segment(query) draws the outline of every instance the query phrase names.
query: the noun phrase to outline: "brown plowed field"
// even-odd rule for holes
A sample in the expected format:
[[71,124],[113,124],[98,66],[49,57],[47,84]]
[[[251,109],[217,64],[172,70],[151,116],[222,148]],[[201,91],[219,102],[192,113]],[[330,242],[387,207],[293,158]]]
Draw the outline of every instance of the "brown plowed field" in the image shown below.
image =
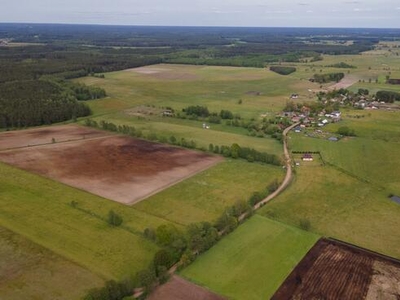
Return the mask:
[[[25,170],[33,172],[106,198],[126,204],[133,204],[165,188],[199,172],[219,162],[222,158],[203,153],[146,141],[123,136],[112,135],[101,137],[101,131],[91,130],[93,138],[78,139],[73,141],[52,143],[44,145],[0,151],[0,160]],[[52,127],[52,135],[62,137],[65,129],[69,137],[72,129],[68,126],[59,126],[59,131],[53,130],[58,127]],[[15,135],[21,134],[21,138],[25,139],[28,134],[24,131],[15,131],[13,138],[13,145],[21,144]],[[0,149],[9,148],[10,145],[1,133],[0,138]],[[35,140],[48,140],[49,133],[45,131],[45,138],[41,139],[38,132]],[[71,126],[79,131],[81,127]]]
[[0,133],[0,150],[39,145],[53,143],[52,138],[56,142],[63,142],[82,139],[91,139],[110,135],[109,133],[102,131],[90,128],[72,124],[73,125],[50,126],[24,130],[12,131]]
[[190,282],[178,276],[174,275],[169,282],[163,285],[158,287],[148,298],[148,300],[223,300],[226,299],[213,293],[204,288]]
[[272,299],[276,300],[297,299],[315,299],[334,300],[339,299],[343,300],[348,299],[400,299],[400,262],[379,255],[360,248],[354,247],[331,240],[321,239],[316,244],[296,267],[274,295]]

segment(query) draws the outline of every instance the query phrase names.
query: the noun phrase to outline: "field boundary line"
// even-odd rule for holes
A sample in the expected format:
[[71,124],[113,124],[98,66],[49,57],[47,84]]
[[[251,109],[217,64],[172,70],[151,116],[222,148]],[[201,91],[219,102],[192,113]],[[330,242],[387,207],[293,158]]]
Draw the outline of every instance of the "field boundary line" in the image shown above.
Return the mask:
[[68,143],[72,143],[82,141],[88,141],[106,138],[107,138],[113,135],[109,134],[107,135],[106,135],[98,137],[87,138],[71,139],[63,141],[55,142],[54,143],[52,142],[37,144],[23,146],[0,149],[0,152],[6,152],[16,150],[31,148],[36,148],[43,147],[51,145],[63,144]]

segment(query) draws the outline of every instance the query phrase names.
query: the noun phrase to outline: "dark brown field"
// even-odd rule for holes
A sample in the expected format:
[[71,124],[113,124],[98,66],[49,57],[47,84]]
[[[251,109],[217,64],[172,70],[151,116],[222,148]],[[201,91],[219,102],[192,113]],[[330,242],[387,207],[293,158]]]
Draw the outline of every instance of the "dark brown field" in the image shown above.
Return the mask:
[[400,299],[400,262],[379,255],[359,248],[325,239],[321,239],[317,243],[308,253],[292,272],[271,299],[278,300],[294,299],[298,300],[302,299],[306,300],[315,299],[334,300],[339,299],[344,300],[349,299],[375,299],[396,300]]
[[148,300],[223,300],[226,299],[213,293],[204,288],[190,282],[178,276],[173,275],[169,282],[157,288],[148,298]]
[[[199,172],[219,162],[221,158],[203,153],[146,141],[123,136],[112,135],[102,136],[103,132],[74,125],[47,128],[24,131],[14,131],[11,136],[8,132],[0,134],[0,149],[13,148],[17,146],[22,148],[0,151],[0,161],[4,162],[25,170],[33,172],[106,198],[126,204],[133,204],[165,188]],[[38,144],[51,140],[51,136],[56,137],[56,142],[43,145],[25,147],[21,145],[33,145],[33,140]],[[81,137],[85,134],[85,140]],[[18,136],[23,140],[20,142]]]

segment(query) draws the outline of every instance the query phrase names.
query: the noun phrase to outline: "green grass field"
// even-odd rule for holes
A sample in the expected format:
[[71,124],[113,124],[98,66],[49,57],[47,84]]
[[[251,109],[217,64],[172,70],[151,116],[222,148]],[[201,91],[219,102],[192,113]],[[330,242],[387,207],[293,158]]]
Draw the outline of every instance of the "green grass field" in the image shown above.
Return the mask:
[[260,214],[274,218],[282,222],[298,226],[302,220],[308,220],[311,225],[311,230],[319,234],[336,238],[395,257],[400,258],[400,250],[399,246],[400,236],[398,230],[400,223],[400,206],[389,199],[386,190],[380,190],[376,185],[364,182],[333,167],[313,165],[308,167],[305,161],[297,168],[295,177],[289,188],[274,200],[260,210]]
[[[98,85],[105,88],[110,97],[106,99],[89,103],[95,114],[101,114],[145,104],[159,106],[170,106],[178,110],[190,105],[207,105],[211,111],[218,111],[222,109],[227,109],[246,118],[257,117],[261,111],[279,111],[292,92],[300,87],[307,89],[311,84],[307,82],[300,82],[295,78],[282,76],[265,69],[228,67],[173,65],[157,65],[146,67],[147,72],[131,70],[108,73],[104,79],[90,77],[79,79],[82,83]],[[260,92],[261,96],[255,96],[253,92]],[[237,104],[239,99],[243,101],[241,105]]]
[[102,285],[104,280],[89,271],[42,247],[35,244],[21,236],[0,227],[0,293],[0,299],[6,300],[17,299],[41,299],[45,300],[62,299],[68,300],[73,299],[81,299],[89,288]]
[[[292,151],[321,151],[324,160],[345,171],[360,178],[364,179],[373,185],[375,184],[375,188],[390,194],[400,194],[400,158],[397,153],[400,141],[400,112],[376,111],[346,111],[342,122],[330,125],[324,128],[324,131],[336,132],[337,128],[341,126],[347,126],[355,130],[357,137],[345,138],[337,142],[331,142],[327,140],[311,138],[301,133],[293,133],[290,137],[290,147]],[[361,118],[349,117],[345,115],[361,115]]]
[[[152,259],[153,254],[158,250],[157,246],[142,237],[138,232],[149,226],[156,226],[168,222],[143,213],[131,208],[93,195],[0,163],[0,225],[26,237],[36,243],[45,247],[66,258],[83,266],[104,278],[114,278],[118,279],[133,274],[146,266]],[[107,222],[89,213],[84,212],[69,205],[72,200],[78,202],[78,207],[89,210],[95,214],[106,218],[109,209],[113,209],[122,215],[129,230],[110,227]]]
[[284,175],[282,168],[273,166],[259,164],[255,163],[251,164],[241,160],[226,160],[214,167],[200,173],[149,198],[135,205],[136,209],[177,223],[186,225],[194,222],[207,221],[213,221],[217,219],[225,208],[232,205],[239,200],[247,200],[253,192],[263,190],[276,179],[279,181],[283,179]]
[[269,299],[292,270],[318,239],[317,235],[256,215],[241,226],[234,232],[226,237],[207,252],[199,257],[195,262],[181,272],[181,275],[222,295],[226,296],[230,299]]

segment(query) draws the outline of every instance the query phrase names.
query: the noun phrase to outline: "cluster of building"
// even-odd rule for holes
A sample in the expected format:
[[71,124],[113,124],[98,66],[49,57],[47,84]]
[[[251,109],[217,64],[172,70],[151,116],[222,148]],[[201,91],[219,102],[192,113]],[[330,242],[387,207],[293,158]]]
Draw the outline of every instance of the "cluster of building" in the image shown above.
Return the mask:
[[318,115],[314,117],[310,117],[309,110],[305,107],[300,113],[296,112],[283,112],[281,117],[286,117],[290,118],[291,122],[296,123],[301,123],[299,128],[310,127],[317,127],[315,126],[322,127],[326,125],[326,124],[339,122],[341,119],[341,111],[335,111],[328,113],[323,109]]

